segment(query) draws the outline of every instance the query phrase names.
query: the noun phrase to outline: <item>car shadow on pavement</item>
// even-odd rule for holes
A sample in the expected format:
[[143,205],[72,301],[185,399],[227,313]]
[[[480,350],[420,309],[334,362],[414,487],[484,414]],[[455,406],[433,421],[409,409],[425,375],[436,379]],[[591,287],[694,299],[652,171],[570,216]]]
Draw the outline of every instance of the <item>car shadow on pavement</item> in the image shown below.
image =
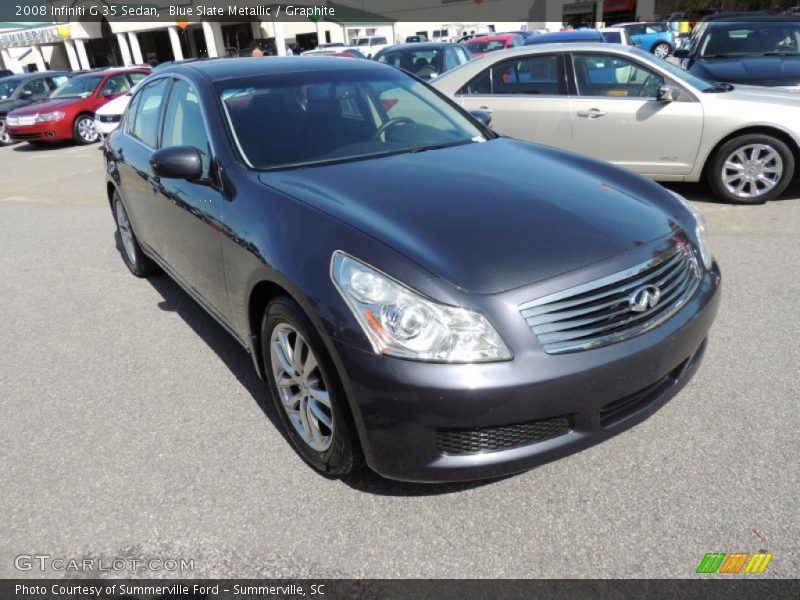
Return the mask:
[[62,141],[58,142],[52,142],[36,145],[25,142],[14,145],[12,149],[16,152],[31,152],[50,151],[64,148],[70,146],[76,146],[78,145],[71,141]]
[[[169,276],[161,272],[145,279],[163,299],[158,305],[161,310],[177,313],[186,323],[223,362],[250,395],[285,441],[291,447],[291,442],[284,430],[283,425],[264,383],[257,374],[249,354],[232,336]],[[484,486],[508,477],[503,477],[470,482],[427,484],[404,482],[385,479],[369,469],[364,469],[338,480],[355,490],[375,495],[390,496],[429,496],[456,493]],[[119,235],[116,231],[114,237],[116,248],[121,258],[124,251]],[[334,483],[337,479],[319,474]]]
[[[705,182],[689,183],[670,182],[661,184],[667,189],[687,198],[694,202],[734,206],[738,208],[739,205],[730,204],[716,197],[711,189]],[[800,180],[794,180],[789,185],[785,191],[777,198],[768,202],[778,202],[789,199],[794,199],[800,197]],[[759,203],[752,206],[761,206]]]

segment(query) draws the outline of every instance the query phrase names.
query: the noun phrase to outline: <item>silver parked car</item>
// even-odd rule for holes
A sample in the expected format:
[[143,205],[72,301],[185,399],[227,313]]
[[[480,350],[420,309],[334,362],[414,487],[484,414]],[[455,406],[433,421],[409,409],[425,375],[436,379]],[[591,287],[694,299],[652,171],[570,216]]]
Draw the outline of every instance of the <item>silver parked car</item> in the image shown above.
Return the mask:
[[600,158],[660,181],[699,181],[705,177],[719,198],[734,203],[757,204],[778,196],[790,183],[800,151],[800,93],[766,88],[707,82],[639,49],[613,44],[551,44],[540,46],[530,46],[489,54],[438,77],[432,85],[469,110],[491,110],[494,130],[501,134],[563,148]]

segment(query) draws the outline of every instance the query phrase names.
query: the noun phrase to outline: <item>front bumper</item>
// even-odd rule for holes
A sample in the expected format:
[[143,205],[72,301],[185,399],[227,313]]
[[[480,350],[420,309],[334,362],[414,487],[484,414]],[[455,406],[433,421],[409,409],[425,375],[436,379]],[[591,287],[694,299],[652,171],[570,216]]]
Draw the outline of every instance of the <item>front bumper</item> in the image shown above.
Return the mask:
[[[518,354],[513,361],[474,365],[447,365],[415,362],[384,357],[335,341],[335,345],[345,371],[344,381],[369,466],[384,477],[402,480],[431,482],[472,480],[513,474],[582,450],[620,433],[650,416],[686,385],[702,361],[708,332],[718,311],[720,274],[717,266],[705,273],[695,294],[676,314],[655,329],[628,340],[593,350],[551,356],[542,352]],[[551,436],[529,443],[486,452],[452,453],[452,432],[467,440],[500,440],[506,443],[520,431],[541,430],[566,421],[567,429],[550,428]]]
[[17,126],[7,125],[7,130],[13,141],[31,141],[52,142],[72,139],[72,130],[70,125],[67,123],[65,118],[60,121],[55,121],[39,123],[28,126]]

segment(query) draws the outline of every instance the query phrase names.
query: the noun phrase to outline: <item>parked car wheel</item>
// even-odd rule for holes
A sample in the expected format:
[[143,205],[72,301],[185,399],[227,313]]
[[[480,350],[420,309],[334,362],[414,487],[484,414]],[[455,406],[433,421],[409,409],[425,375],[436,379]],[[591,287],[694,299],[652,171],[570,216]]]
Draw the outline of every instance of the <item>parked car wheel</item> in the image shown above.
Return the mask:
[[795,164],[794,157],[787,145],[780,140],[769,135],[757,134],[749,134],[732,139],[721,146],[716,153],[707,171],[709,183],[716,195],[727,202],[739,204],[759,204],[776,197],[784,191],[791,181],[794,174]]
[[284,427],[296,450],[303,459],[319,471],[328,475],[340,477],[360,468],[363,463],[363,456],[345,394],[332,363],[315,328],[299,306],[290,298],[280,297],[270,302],[265,311],[261,325],[262,358],[271,394]]
[[94,124],[94,119],[92,115],[81,114],[75,121],[73,128],[73,134],[75,141],[81,144],[90,144],[96,142],[99,138],[99,134],[95,131]]
[[672,51],[670,44],[666,42],[660,42],[653,47],[652,52],[656,57],[660,58],[665,59],[669,56]]
[[5,146],[11,145],[15,143],[12,139],[6,128],[4,123],[0,123],[0,145]]
[[113,201],[114,214],[118,233],[122,246],[122,256],[124,261],[131,273],[138,277],[145,277],[151,274],[155,271],[155,264],[143,253],[134,233],[128,217],[127,212],[121,199],[118,192],[114,192]]

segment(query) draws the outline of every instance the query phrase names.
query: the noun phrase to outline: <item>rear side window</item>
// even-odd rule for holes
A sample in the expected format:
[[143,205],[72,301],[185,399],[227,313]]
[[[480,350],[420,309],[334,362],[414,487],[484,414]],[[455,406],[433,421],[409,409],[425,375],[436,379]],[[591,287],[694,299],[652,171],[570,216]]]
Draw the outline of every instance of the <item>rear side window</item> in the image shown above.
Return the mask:
[[112,94],[118,94],[126,92],[130,89],[130,83],[128,79],[125,75],[118,75],[110,78],[104,83],[100,93],[102,94],[108,92]]
[[131,113],[133,118],[129,128],[130,134],[152,148],[157,147],[159,118],[164,97],[167,87],[168,79],[164,78],[156,81],[144,87],[136,96],[137,100],[136,105],[132,108],[135,112]]
[[137,72],[133,72],[128,75],[134,85],[146,78],[149,74]]
[[458,92],[462,94],[468,94],[484,95],[488,94],[499,95],[521,94],[528,95],[567,95],[566,82],[563,72],[561,56],[554,55],[535,55],[501,62],[485,70]]

